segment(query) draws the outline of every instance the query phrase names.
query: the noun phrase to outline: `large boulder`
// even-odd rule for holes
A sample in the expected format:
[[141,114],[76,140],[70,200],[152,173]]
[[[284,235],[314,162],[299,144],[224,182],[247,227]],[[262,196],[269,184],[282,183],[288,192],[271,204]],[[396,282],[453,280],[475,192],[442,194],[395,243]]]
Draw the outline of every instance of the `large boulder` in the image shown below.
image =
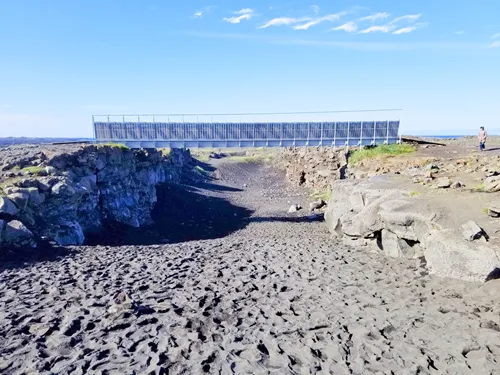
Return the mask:
[[426,237],[424,248],[424,255],[430,272],[439,276],[455,278],[471,281],[485,281],[490,273],[500,266],[500,253],[499,249],[486,243],[464,241],[456,230],[448,229],[447,230],[433,231]]
[[[500,250],[493,244],[486,241],[488,237],[476,223],[469,222],[462,228],[450,210],[420,196],[413,196],[404,190],[395,188],[392,181],[380,181],[372,179],[365,181],[337,181],[333,183],[331,199],[325,213],[325,219],[328,229],[334,236],[342,238],[343,243],[354,246],[361,246],[372,251],[382,251],[386,256],[408,258],[425,258],[428,262],[430,272],[440,276],[479,281],[483,281],[496,267],[500,267],[500,262],[496,255]],[[472,241],[479,238],[483,241]]]
[[493,177],[489,177],[484,180],[484,191],[489,192],[496,192],[500,191],[500,176],[491,176]]
[[15,217],[19,212],[19,210],[15,204],[9,199],[5,197],[0,196],[0,215]]
[[32,248],[36,247],[36,244],[33,233],[22,223],[20,221],[15,220],[8,222],[5,228],[2,242],[5,247],[10,248],[23,248],[28,247]]

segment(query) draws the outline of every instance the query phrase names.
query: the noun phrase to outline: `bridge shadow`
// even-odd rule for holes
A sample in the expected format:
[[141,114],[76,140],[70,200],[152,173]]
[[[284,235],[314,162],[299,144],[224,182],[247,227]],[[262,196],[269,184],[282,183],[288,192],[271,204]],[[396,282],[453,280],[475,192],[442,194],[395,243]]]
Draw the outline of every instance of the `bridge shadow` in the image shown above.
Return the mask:
[[226,186],[205,182],[194,185],[187,185],[165,184],[157,187],[158,201],[152,213],[153,225],[137,228],[114,222],[104,223],[105,229],[99,233],[89,233],[86,237],[86,244],[93,246],[99,245],[110,246],[139,245],[169,244],[190,241],[221,238],[245,227],[253,211],[233,204],[224,198],[216,197],[213,193],[222,191],[237,192],[242,190]]

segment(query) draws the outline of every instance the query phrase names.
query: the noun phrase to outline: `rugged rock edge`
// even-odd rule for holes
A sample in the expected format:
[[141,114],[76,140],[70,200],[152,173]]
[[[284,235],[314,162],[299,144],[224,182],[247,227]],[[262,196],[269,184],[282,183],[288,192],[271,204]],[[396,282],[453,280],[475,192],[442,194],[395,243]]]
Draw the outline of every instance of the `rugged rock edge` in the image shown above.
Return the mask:
[[0,185],[0,248],[9,250],[15,248],[36,247],[38,239],[54,240],[58,245],[82,245],[85,240],[85,233],[102,230],[104,221],[118,222],[134,227],[139,227],[151,223],[151,212],[157,200],[156,185],[167,182],[179,183],[184,170],[193,163],[189,150],[171,149],[167,155],[155,149],[133,150],[116,146],[100,146],[86,145],[64,152],[45,157],[41,163],[2,181]]
[[348,245],[362,246],[371,251],[383,253],[390,257],[414,258],[426,265],[429,273],[444,277],[448,277],[472,281],[487,281],[498,273],[500,265],[500,249],[489,243],[481,233],[475,233],[472,238],[464,231],[470,226],[466,225],[461,229],[446,227],[446,223],[442,221],[438,210],[419,197],[411,197],[411,193],[402,189],[388,187],[385,177],[380,176],[365,180],[345,180],[333,182],[331,198],[325,213],[325,221],[330,232]]

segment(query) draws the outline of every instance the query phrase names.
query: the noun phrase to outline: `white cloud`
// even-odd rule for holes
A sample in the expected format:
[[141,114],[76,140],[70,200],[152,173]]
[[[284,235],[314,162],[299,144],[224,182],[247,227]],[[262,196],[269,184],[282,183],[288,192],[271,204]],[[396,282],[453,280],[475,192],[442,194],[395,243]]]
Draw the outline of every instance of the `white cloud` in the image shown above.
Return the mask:
[[381,12],[368,16],[363,17],[358,20],[361,21],[369,21],[373,22],[379,20],[385,19],[389,17],[391,15],[388,13],[384,12]]
[[496,41],[494,42],[488,46],[490,47],[488,48],[500,48],[500,41]]
[[390,24],[396,24],[394,23],[404,22],[411,23],[416,21],[423,15],[419,14],[414,14],[416,15],[407,15],[396,18],[391,21]]
[[303,22],[307,21],[311,19],[310,17],[295,18],[287,17],[279,17],[281,18],[276,18],[272,19],[266,23],[262,26],[258,27],[261,29],[267,28],[271,26],[276,26],[291,25],[296,23]]
[[198,18],[203,17],[206,13],[211,12],[209,11],[213,8],[211,6],[207,6],[207,7],[201,9],[194,13],[192,17],[194,18]]
[[337,27],[331,29],[331,31],[344,31],[350,33],[357,31],[357,27],[356,23],[351,21]]
[[465,33],[463,30],[458,30],[460,31],[456,31],[455,34],[457,35],[461,35]]
[[500,39],[500,33],[499,33],[492,35],[492,37],[490,38],[495,39]]
[[408,33],[410,33],[416,30],[418,28],[415,26],[409,26],[407,27],[401,28],[393,32],[394,35],[398,35]]
[[234,12],[234,14],[241,15],[246,14],[253,13],[253,9],[249,8],[246,8],[242,9],[238,11]]
[[237,17],[223,18],[223,20],[232,24],[237,24],[241,22],[243,20],[248,20],[252,18],[252,13],[246,13],[239,16]]
[[393,34],[397,35],[404,34],[412,32],[416,30],[427,26],[427,23],[418,23],[413,25],[401,28],[393,32]]
[[306,23],[299,25],[293,27],[294,30],[306,30],[313,26],[323,22],[326,21],[330,22],[339,20],[341,16],[345,15],[347,13],[343,12],[339,12],[341,13],[327,15],[322,17],[315,18]]
[[395,27],[391,25],[383,25],[381,26],[372,26],[363,30],[362,30],[358,33],[362,34],[375,33],[379,32],[382,33],[387,33],[392,31]]
[[312,11],[316,14],[318,14],[320,9],[318,5],[312,5],[311,7]]

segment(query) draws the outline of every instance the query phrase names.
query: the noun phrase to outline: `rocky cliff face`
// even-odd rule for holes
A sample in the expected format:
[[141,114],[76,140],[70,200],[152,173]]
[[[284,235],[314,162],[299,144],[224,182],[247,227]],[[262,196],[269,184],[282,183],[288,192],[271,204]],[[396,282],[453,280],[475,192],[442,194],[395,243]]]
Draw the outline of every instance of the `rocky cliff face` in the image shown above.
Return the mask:
[[8,149],[2,150],[3,174],[0,185],[0,246],[6,248],[18,246],[36,246],[35,237],[46,237],[62,245],[83,244],[86,232],[101,230],[104,221],[112,221],[138,227],[151,222],[151,212],[157,200],[156,185],[165,182],[179,182],[182,174],[192,161],[189,151],[173,149],[166,155],[157,150],[132,150],[116,146],[86,146],[80,146],[43,148],[33,147],[28,150]]

